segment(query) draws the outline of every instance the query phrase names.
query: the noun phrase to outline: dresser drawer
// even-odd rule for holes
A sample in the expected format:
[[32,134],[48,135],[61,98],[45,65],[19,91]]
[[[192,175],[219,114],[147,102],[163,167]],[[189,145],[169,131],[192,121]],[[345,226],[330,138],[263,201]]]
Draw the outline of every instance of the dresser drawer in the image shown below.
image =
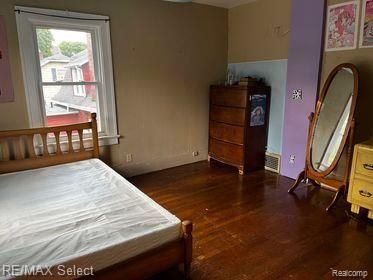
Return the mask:
[[357,155],[356,164],[356,173],[358,173],[372,178],[373,180],[373,151],[364,149],[365,150],[363,150],[359,148]]
[[373,206],[373,181],[364,180],[359,178],[358,180],[355,176],[355,179],[353,180],[352,193],[352,199],[356,201],[356,200]]
[[225,124],[212,121],[211,123],[210,121],[210,137],[212,137],[216,139],[225,141],[230,142],[236,144],[241,144],[242,146],[244,139],[244,127]]
[[214,121],[221,122],[228,124],[239,125],[243,126],[245,121],[245,109],[238,108],[226,107],[212,105],[210,111],[210,120]]
[[237,165],[243,165],[244,154],[243,151],[243,146],[229,143],[210,138],[209,145],[209,154],[212,158]]
[[230,106],[235,107],[246,107],[247,101],[247,92],[244,90],[220,88],[215,88],[217,89],[212,89],[211,94],[211,103],[214,105]]

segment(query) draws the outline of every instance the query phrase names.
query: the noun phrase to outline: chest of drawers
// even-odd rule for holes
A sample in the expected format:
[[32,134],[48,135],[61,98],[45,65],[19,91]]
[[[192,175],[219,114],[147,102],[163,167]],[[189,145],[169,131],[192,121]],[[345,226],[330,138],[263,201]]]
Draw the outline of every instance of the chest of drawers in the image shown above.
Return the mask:
[[350,179],[350,183],[348,195],[348,201],[352,204],[351,211],[355,213],[359,213],[360,207],[365,208],[369,210],[368,215],[369,219],[373,219],[373,138],[372,140],[356,145],[354,149],[354,154],[352,166]]
[[209,160],[212,159],[237,167],[241,175],[247,172],[264,168],[264,163],[267,138],[269,114],[270,98],[270,88],[264,85],[259,84],[255,86],[211,86],[210,91],[210,112],[209,135]]

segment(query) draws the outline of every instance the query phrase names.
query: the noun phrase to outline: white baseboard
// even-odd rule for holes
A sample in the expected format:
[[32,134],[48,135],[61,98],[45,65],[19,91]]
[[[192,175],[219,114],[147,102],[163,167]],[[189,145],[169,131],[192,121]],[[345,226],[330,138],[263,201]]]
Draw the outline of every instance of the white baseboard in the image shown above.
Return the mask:
[[161,157],[152,159],[146,162],[136,162],[131,164],[121,165],[112,165],[113,170],[114,169],[126,177],[130,177],[134,176],[148,173],[161,170],[178,166],[192,163],[200,161],[207,160],[208,153],[206,149],[205,151],[199,151],[199,156],[193,156],[192,152],[183,154],[170,156],[166,157]]

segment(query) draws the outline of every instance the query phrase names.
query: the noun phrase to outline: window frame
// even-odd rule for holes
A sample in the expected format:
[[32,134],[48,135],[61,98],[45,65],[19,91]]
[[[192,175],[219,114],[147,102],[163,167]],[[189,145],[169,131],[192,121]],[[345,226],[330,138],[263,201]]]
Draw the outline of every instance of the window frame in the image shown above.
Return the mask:
[[92,45],[92,50],[94,54],[95,82],[82,82],[74,83],[74,85],[86,85],[93,84],[97,86],[98,96],[98,121],[101,127],[101,131],[99,135],[100,145],[105,145],[118,144],[119,135],[117,129],[116,111],[111,46],[109,17],[105,16],[66,11],[34,8],[19,6],[15,6],[16,19],[23,75],[26,97],[29,121],[30,127],[42,127],[46,126],[46,118],[42,85],[47,85],[54,86],[69,85],[69,83],[57,81],[55,82],[42,82],[42,77],[39,56],[36,34],[36,27],[46,27],[56,29],[64,29],[82,31],[91,33]]

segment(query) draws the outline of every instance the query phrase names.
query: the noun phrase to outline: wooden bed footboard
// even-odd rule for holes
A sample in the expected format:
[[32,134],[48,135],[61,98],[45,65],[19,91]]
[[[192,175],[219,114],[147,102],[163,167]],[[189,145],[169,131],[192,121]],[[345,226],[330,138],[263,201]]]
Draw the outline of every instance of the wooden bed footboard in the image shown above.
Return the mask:
[[[8,131],[0,131],[0,174],[26,170],[44,167],[99,157],[98,135],[97,128],[96,113],[91,113],[91,122],[63,126],[39,128]],[[85,130],[92,130],[92,147],[86,148],[84,144],[83,134]]]
[[111,280],[142,280],[152,276],[175,266],[182,264],[184,269],[184,275],[185,279],[189,279],[192,259],[192,249],[193,239],[192,235],[193,225],[191,221],[183,221],[182,226],[183,236],[178,240],[171,242],[123,262],[103,270],[95,272],[94,278],[91,276],[80,279]]

